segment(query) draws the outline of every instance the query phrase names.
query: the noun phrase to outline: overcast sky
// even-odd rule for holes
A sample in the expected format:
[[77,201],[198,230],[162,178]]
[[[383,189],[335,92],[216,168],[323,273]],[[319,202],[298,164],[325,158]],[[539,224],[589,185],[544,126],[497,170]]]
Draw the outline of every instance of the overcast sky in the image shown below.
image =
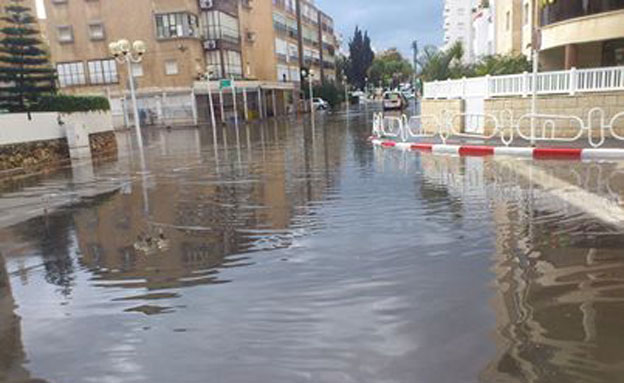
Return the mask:
[[356,25],[368,31],[375,49],[381,50],[391,47],[397,47],[406,56],[411,59],[411,42],[415,39],[419,41],[420,48],[428,44],[440,45],[443,39],[442,18],[443,0],[316,0],[317,5],[325,12],[333,17],[337,31],[343,35],[345,47],[349,39],[353,36],[353,32]]

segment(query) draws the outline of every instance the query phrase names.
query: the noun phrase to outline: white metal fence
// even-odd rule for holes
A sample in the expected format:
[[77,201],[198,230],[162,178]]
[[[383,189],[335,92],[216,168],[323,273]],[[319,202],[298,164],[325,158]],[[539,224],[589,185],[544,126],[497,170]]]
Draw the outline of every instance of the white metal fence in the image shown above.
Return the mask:
[[[424,83],[424,99],[444,99],[478,97],[488,98],[510,96],[530,96],[533,91],[533,78],[532,74],[525,72],[520,74],[482,77],[430,82]],[[543,95],[558,94],[568,94],[573,95],[577,93],[598,92],[624,90],[624,66],[612,67],[586,69],[574,69],[563,71],[540,72],[537,76],[537,94]]]
[[[586,119],[575,116],[539,114],[526,114],[515,117],[511,111],[505,110],[498,117],[490,114],[481,114],[453,113],[443,110],[440,116],[422,115],[409,118],[404,115],[400,116],[384,116],[382,112],[374,115],[372,132],[373,136],[387,138],[403,142],[414,142],[423,138],[434,138],[446,144],[449,138],[463,138],[483,140],[500,140],[503,145],[510,146],[516,138],[530,142],[580,142],[585,139],[591,147],[596,148],[601,147],[609,137],[614,141],[624,141],[622,130],[624,126],[624,112],[620,112],[608,118],[604,110],[600,108],[593,108],[588,113]],[[483,125],[488,125],[492,128],[488,133],[468,132],[462,131],[459,126],[461,121],[476,120]]]
[[[194,124],[194,94],[190,92],[169,92],[142,94],[137,95],[137,102],[142,125],[163,125]],[[132,125],[134,120],[132,104],[129,97],[124,98],[116,97],[110,97],[111,110],[115,127],[126,127]]]

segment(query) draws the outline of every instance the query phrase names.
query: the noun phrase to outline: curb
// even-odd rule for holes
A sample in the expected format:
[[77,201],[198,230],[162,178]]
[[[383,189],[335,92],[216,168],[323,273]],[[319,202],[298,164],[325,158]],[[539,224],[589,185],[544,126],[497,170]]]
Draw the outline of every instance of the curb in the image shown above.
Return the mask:
[[399,142],[371,137],[370,140],[374,145],[384,147],[427,152],[431,152],[437,154],[449,154],[463,156],[511,156],[538,159],[560,159],[564,160],[601,159],[620,159],[624,160],[624,149],[599,149],[563,148],[552,148],[546,147],[542,148],[520,147],[500,147],[480,145],[458,145]]

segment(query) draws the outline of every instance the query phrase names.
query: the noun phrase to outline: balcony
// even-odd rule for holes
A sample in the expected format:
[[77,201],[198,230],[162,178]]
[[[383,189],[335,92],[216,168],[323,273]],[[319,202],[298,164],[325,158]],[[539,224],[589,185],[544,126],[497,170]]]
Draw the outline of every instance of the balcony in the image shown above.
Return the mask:
[[[624,20],[624,0],[614,0],[609,2],[589,1],[587,7],[580,6],[574,2],[566,2],[567,8],[557,2],[545,8],[542,12],[542,22],[547,22],[542,28],[542,39],[541,50],[548,50],[573,44],[601,44],[606,41],[622,39],[623,35],[622,20]],[[600,49],[596,48],[593,54],[600,55]],[[544,12],[550,12],[545,17]],[[620,4],[618,9],[615,4]]]
[[624,0],[616,0],[602,1],[598,0],[586,1],[569,1],[559,0],[542,8],[541,13],[541,25],[544,26],[572,19],[620,10],[624,10]]

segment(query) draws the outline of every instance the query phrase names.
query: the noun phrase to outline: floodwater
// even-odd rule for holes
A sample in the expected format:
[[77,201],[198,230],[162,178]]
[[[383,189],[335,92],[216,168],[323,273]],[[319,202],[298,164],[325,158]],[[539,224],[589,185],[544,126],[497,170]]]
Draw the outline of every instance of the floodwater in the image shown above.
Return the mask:
[[349,114],[319,116],[314,130],[306,121],[280,120],[246,127],[219,129],[216,147],[211,129],[154,131],[146,135],[144,156],[129,144],[130,134],[119,134],[120,152],[118,159],[66,170],[1,188],[0,212],[15,219],[21,208],[31,218],[0,228],[0,381],[73,383],[112,382],[289,382],[624,382],[624,230],[619,219],[624,193],[624,164],[435,156],[373,147],[367,142],[371,116],[353,111]]

